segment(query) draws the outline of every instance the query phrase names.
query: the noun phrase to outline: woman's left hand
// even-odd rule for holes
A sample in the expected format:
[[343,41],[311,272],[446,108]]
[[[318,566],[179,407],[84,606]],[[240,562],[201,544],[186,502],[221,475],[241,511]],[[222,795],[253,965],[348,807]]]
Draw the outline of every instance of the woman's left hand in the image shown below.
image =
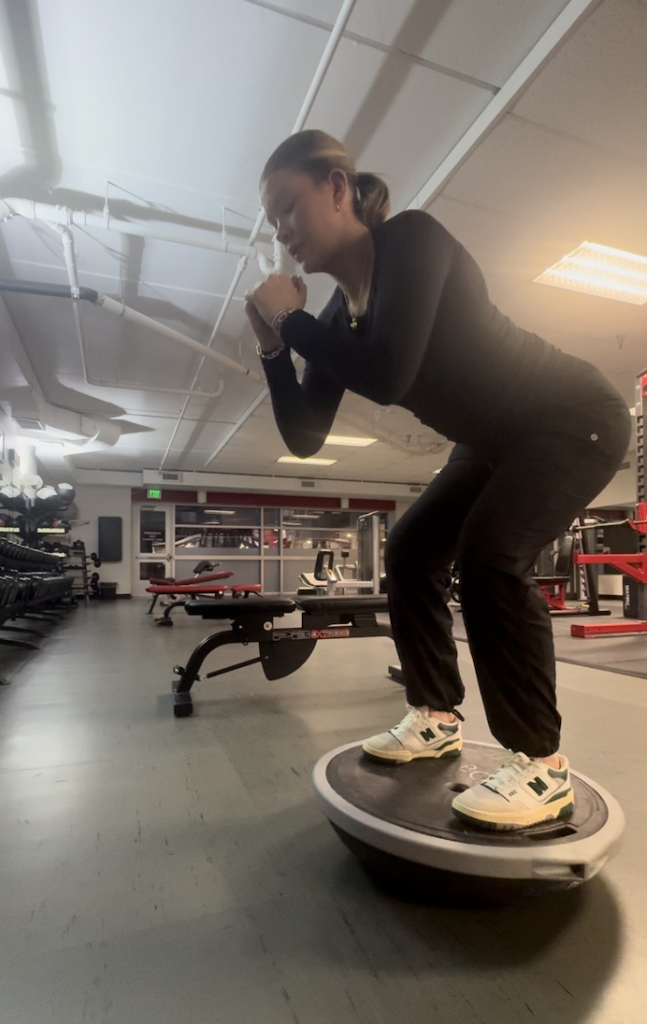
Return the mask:
[[279,312],[287,308],[304,309],[307,298],[307,287],[300,277],[282,272],[270,274],[264,281],[257,284],[245,297],[252,302],[265,321],[271,326],[273,320]]

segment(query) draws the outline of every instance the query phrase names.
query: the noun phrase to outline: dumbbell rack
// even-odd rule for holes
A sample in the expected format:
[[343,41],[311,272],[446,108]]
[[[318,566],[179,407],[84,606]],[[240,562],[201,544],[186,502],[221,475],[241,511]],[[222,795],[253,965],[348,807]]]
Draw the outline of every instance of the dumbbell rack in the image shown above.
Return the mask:
[[76,547],[71,548],[65,563],[65,573],[73,579],[72,589],[76,598],[83,598],[88,601],[92,590],[90,580],[88,569],[88,563],[92,561],[90,557],[86,555],[85,545],[77,542]]

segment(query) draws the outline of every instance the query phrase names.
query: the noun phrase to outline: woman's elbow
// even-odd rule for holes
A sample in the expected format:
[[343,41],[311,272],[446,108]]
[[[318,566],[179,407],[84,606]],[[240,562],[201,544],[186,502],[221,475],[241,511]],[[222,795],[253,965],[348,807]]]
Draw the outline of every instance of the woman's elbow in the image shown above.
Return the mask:
[[296,436],[292,435],[289,436],[283,435],[283,439],[291,454],[300,459],[306,459],[316,454],[322,446],[324,439],[320,437],[311,435],[304,432]]

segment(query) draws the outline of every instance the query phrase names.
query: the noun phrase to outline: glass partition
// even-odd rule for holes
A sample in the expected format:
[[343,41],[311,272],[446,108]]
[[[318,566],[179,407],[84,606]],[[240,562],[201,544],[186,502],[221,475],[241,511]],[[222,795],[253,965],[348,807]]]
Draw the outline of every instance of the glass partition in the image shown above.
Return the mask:
[[[174,511],[173,536],[177,578],[189,577],[201,560],[218,562],[215,571],[232,570],[231,583],[262,583],[264,593],[294,593],[300,584],[299,573],[313,572],[318,552],[323,549],[333,550],[333,563],[340,568],[347,579],[358,578],[358,518],[362,513],[340,509],[320,510],[307,508],[251,507],[229,506],[212,503],[207,505],[177,504]],[[162,525],[152,520],[146,523],[148,550],[154,559],[160,539],[159,532]]]
[[229,508],[177,505],[175,512],[175,556],[194,555],[213,557],[215,553],[224,553],[241,557],[259,556],[261,544],[261,508]]
[[[303,565],[298,571],[313,571],[317,553],[320,549],[331,549],[335,556],[335,563],[346,566],[346,574],[352,574],[351,566],[355,566],[357,562],[357,525],[358,513],[342,510],[284,509],[282,513],[281,548],[282,555],[287,558],[298,557]],[[292,584],[291,574],[284,573],[284,586],[287,592],[295,588],[287,586],[288,578]],[[348,552],[347,556],[342,559],[342,552]],[[304,562],[306,558],[310,559],[309,563]]]

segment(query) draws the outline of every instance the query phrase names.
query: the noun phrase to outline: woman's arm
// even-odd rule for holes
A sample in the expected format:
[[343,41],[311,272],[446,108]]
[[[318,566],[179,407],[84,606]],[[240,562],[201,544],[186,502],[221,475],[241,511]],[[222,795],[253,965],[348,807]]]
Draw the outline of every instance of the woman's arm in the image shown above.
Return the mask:
[[373,283],[375,298],[368,336],[357,337],[348,332],[335,331],[302,310],[297,310],[288,317],[281,328],[281,339],[334,382],[384,405],[397,403],[408,392],[416,377],[429,343],[443,289],[457,251],[457,243],[440,224],[424,212],[411,210],[398,215],[378,229]]
[[270,393],[276,422],[282,437],[291,453],[301,458],[314,455],[322,446],[330,430],[345,389],[332,381],[321,369],[307,362],[300,384],[287,346],[276,358],[263,362]]

